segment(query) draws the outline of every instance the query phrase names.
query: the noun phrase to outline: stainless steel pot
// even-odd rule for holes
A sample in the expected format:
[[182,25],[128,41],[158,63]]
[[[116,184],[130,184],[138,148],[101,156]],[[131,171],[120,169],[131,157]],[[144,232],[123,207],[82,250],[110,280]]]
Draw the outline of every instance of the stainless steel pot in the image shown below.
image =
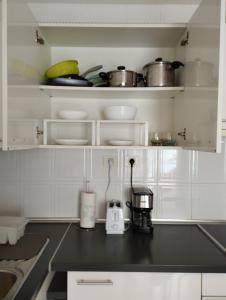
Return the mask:
[[162,58],[157,58],[155,61],[147,64],[143,67],[144,77],[145,86],[150,87],[160,87],[175,86],[175,70],[182,66],[184,66],[184,64],[178,61],[171,62],[167,61],[163,61]]
[[127,69],[123,66],[119,66],[118,65],[117,70],[111,71],[106,73],[102,72],[99,75],[101,78],[108,81],[108,85],[111,87],[136,87],[139,81],[140,81],[143,79],[143,75],[141,74],[139,74],[133,71],[125,70]]

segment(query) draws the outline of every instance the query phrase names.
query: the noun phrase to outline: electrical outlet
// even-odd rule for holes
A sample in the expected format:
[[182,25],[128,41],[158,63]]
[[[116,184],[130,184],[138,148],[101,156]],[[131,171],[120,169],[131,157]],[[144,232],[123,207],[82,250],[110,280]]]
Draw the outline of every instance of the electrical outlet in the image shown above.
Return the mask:
[[126,158],[127,166],[131,167],[129,166],[131,166],[130,161],[132,158],[134,161],[134,167],[138,162],[139,158],[136,156],[129,156]]
[[111,157],[109,156],[105,156],[103,159],[103,164],[105,168],[108,168],[109,164],[108,166],[108,161],[111,160],[111,166],[114,166],[117,162],[117,158],[112,156]]

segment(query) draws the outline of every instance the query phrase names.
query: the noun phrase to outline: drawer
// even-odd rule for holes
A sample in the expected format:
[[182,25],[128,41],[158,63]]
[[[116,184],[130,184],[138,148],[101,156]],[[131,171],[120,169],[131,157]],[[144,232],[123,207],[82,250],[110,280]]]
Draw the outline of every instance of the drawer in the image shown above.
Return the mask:
[[166,273],[138,273],[130,272],[128,273],[124,272],[68,272],[68,300],[87,300],[91,299],[96,300],[126,300],[124,299],[135,300],[139,299],[146,300],[191,300],[200,300],[201,296],[201,274]]
[[202,300],[226,300],[226,297],[202,297]]
[[205,296],[225,296],[226,298],[226,274],[215,274],[210,273],[208,274],[202,274],[202,295]]

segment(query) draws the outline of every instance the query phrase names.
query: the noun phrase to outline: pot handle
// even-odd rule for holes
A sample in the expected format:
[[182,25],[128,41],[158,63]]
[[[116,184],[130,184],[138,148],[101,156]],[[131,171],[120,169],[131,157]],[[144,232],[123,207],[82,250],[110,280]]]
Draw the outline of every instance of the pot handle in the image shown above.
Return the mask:
[[131,209],[132,207],[132,203],[130,201],[126,201],[126,206]]
[[121,71],[126,70],[126,67],[124,66],[119,66],[118,65],[117,70]]
[[139,73],[137,73],[136,76],[137,82],[139,82],[144,81],[144,77],[143,74]]
[[173,67],[171,68],[175,70],[176,69],[178,69],[178,68],[183,66],[184,68],[184,64],[182,62],[178,61],[174,61],[175,62],[172,62],[171,66]]
[[164,60],[160,57],[158,58],[157,59],[156,57],[155,62],[162,62]]
[[99,74],[99,78],[100,77],[104,80],[108,80],[109,78],[108,73],[104,72],[100,72]]

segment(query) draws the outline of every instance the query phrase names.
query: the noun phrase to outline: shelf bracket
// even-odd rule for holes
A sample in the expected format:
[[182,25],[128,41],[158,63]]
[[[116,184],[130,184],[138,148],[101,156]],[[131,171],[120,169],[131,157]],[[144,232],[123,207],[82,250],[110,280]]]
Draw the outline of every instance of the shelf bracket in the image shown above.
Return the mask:
[[40,35],[39,31],[37,29],[35,32],[35,42],[40,45],[45,45],[45,41],[44,40]]
[[187,136],[187,131],[185,127],[183,131],[178,133],[178,136],[183,137],[184,141],[186,140]]
[[36,136],[37,140],[42,134],[43,136],[43,130],[40,129],[38,125],[36,128]]
[[180,44],[183,48],[184,47],[188,45],[189,43],[189,31],[187,31],[187,33],[185,37],[186,38],[183,38]]

